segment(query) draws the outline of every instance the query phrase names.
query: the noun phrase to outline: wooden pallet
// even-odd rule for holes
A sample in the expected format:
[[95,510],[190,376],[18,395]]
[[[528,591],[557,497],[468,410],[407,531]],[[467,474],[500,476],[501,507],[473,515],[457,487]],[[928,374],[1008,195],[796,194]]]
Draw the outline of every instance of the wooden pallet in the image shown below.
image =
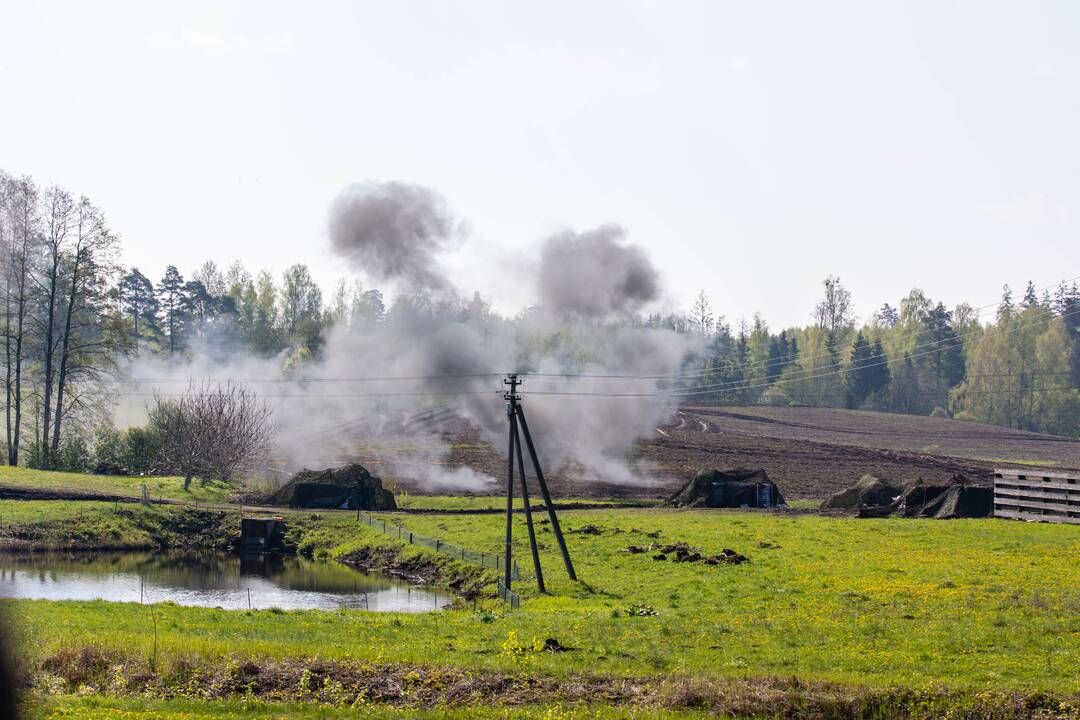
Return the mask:
[[1037,469],[996,469],[994,483],[994,517],[1046,522],[1066,523],[1080,525],[1080,473],[1051,472]]

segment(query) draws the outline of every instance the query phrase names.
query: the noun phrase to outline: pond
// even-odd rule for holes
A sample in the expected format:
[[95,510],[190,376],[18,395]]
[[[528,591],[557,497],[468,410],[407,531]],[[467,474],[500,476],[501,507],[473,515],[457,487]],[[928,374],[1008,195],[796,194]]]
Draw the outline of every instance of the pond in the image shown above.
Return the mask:
[[121,602],[172,602],[182,605],[236,609],[362,609],[374,611],[420,612],[440,609],[453,601],[452,595],[419,588],[387,577],[362,572],[339,563],[269,555],[240,557],[216,552],[110,552],[106,553],[52,553],[0,554],[0,598],[67,600],[98,599]]

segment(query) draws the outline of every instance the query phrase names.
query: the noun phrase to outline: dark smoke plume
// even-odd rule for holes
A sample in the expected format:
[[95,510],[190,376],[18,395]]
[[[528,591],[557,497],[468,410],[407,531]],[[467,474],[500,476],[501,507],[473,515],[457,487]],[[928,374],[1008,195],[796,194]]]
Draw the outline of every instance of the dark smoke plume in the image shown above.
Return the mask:
[[381,280],[403,280],[412,287],[443,291],[451,287],[436,258],[456,233],[455,222],[443,197],[434,190],[422,186],[397,182],[372,182],[353,185],[342,193],[332,205],[329,222],[329,235],[333,251],[348,260],[353,266]]
[[624,316],[637,312],[648,303],[658,299],[660,292],[658,273],[639,246],[625,244],[625,232],[620,226],[608,224],[580,234],[567,231],[549,238],[542,246],[539,285],[542,306],[558,315],[572,315],[587,319],[599,319]]
[[[628,243],[622,228],[609,224],[581,233],[564,231],[543,242],[539,266],[529,258],[515,258],[515,269],[539,267],[538,276],[521,279],[540,289],[540,308],[509,318],[493,312],[478,296],[470,300],[456,293],[440,257],[460,232],[440,193],[413,184],[368,182],[350,187],[332,205],[329,222],[332,250],[360,270],[403,285],[384,317],[376,322],[360,317],[340,319],[328,332],[318,357],[285,371],[288,351],[275,359],[233,354],[226,358],[194,347],[190,363],[180,366],[165,358],[141,357],[129,374],[169,381],[138,388],[144,393],[173,391],[186,378],[282,378],[270,393],[281,430],[270,470],[284,477],[296,467],[323,467],[353,460],[427,488],[490,489],[496,481],[468,468],[452,466],[444,429],[458,427],[445,417],[470,420],[497,449],[505,448],[507,427],[502,373],[531,373],[522,389],[543,465],[554,472],[564,467],[579,477],[625,483],[650,481],[651,470],[633,465],[628,458],[635,439],[651,436],[673,409],[658,377],[680,370],[699,337],[643,324],[638,313],[661,295],[658,273],[640,247]],[[117,420],[134,424],[146,421],[141,401],[120,407]],[[585,375],[619,375],[618,379],[591,379]]]

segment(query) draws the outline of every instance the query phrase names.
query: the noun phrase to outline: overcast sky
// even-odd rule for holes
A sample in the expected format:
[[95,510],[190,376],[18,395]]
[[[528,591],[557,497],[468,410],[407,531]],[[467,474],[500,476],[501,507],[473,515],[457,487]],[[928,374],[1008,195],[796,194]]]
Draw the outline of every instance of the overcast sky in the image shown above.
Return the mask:
[[125,260],[157,280],[168,262],[189,274],[206,259],[279,272],[293,262],[307,262],[328,290],[344,272],[327,250],[326,217],[329,203],[348,184],[369,179],[399,179],[436,187],[469,225],[470,235],[449,260],[462,291],[479,290],[507,310],[533,301],[534,289],[501,270],[532,263],[540,239],[556,230],[619,222],[664,274],[668,306],[686,308],[700,288],[730,320],[761,311],[772,327],[806,322],[824,276],[834,272],[851,288],[861,317],[917,286],[949,304],[993,302],[1003,283],[1045,285],[1080,273],[1080,2],[777,3],[719,2],[253,2],[8,2],[0,15],[0,168],[66,186],[100,204],[123,239]]

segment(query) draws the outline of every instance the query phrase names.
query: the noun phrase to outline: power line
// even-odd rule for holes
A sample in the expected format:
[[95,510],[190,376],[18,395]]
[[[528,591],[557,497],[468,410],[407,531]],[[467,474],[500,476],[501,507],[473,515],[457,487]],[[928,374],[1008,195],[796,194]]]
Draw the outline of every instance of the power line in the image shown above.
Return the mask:
[[[505,376],[506,372],[485,372],[431,375],[391,376],[364,376],[349,378],[287,378],[259,377],[187,378],[165,377],[118,378],[100,379],[103,384],[182,384],[217,383],[284,384],[392,382],[429,382],[443,380],[493,378]],[[666,380],[679,381],[699,379],[725,372],[727,368],[714,368],[707,370],[687,372],[683,371],[650,375],[614,374],[517,372],[518,376],[539,378],[626,381]],[[929,341],[915,345],[907,351],[910,357],[918,357],[963,345],[959,334],[954,341]],[[783,367],[801,356],[799,352],[744,364],[743,371],[762,368]],[[734,380],[696,388],[695,390],[738,386],[744,380]],[[850,363],[838,361],[813,369],[818,371],[836,368],[850,367]],[[378,397],[411,396],[406,393],[373,393],[356,396]],[[1046,290],[1079,280],[1080,275],[1036,290]],[[986,310],[998,307],[997,302],[975,308],[977,320]],[[1052,317],[1069,317],[1080,311],[1074,311]],[[970,329],[971,334],[982,331],[982,327]],[[873,364],[864,364],[857,367],[873,367]],[[928,348],[928,352],[910,352]],[[415,393],[416,397],[432,393]],[[267,395],[263,397],[288,397],[284,395],[279,396]],[[817,357],[832,357],[831,352],[828,356],[821,354]],[[142,395],[126,394],[137,398]],[[817,358],[802,358],[809,361]],[[343,396],[340,392],[333,396]]]
[[[532,373],[524,372],[518,374],[530,377],[563,377],[584,379],[627,380],[653,379],[657,380],[670,379],[675,380],[707,376],[724,372],[723,368],[708,370],[687,372],[683,371],[652,375],[608,374],[599,374],[577,373],[571,374],[549,373]],[[782,367],[799,358],[800,353],[796,352],[746,364],[743,368],[750,369],[767,368],[777,366]],[[975,308],[974,319],[979,319],[989,310],[995,310],[1001,303],[995,302]],[[1080,280],[1080,275],[1034,290],[1039,292]],[[939,341],[929,341],[913,346],[910,350],[916,350],[937,345]],[[823,353],[817,357],[827,357]],[[838,366],[842,363],[834,363],[833,366]]]
[[482,373],[454,374],[420,376],[370,376],[350,378],[281,378],[259,377],[252,378],[232,377],[216,378],[212,377],[200,378],[191,377],[185,378],[116,378],[100,380],[101,382],[114,384],[173,383],[191,384],[240,382],[247,383],[293,383],[297,384],[312,383],[351,382],[359,383],[368,382],[421,381],[431,381],[452,379],[502,378],[506,373]]
[[[673,390],[663,393],[626,393],[620,395],[625,397],[644,397],[660,395],[674,397],[720,392],[727,390],[738,390],[742,391],[761,388],[765,388],[809,380],[820,379],[842,374],[844,370],[852,367],[850,363],[837,362],[830,365],[803,371],[804,372],[817,372],[823,370],[830,370],[814,375],[800,375],[757,384],[745,384],[746,380],[735,380],[689,388],[683,391]],[[928,350],[918,353],[903,352],[903,356],[912,359],[934,354],[946,350],[963,346],[964,339],[957,336],[953,341],[945,341]],[[872,363],[860,363],[854,368],[863,369],[888,365],[891,357],[900,355],[901,351],[895,351]],[[1080,309],[1060,315],[1051,315],[1044,319],[1048,322],[1058,318],[1080,315]],[[1003,335],[1012,334],[1027,329],[1021,325],[1008,330],[1002,331]],[[562,392],[554,392],[528,391],[533,395],[541,394],[552,395],[574,393]],[[591,396],[618,395],[598,392],[587,394]],[[637,380],[654,379],[647,376],[640,376]]]
[[[367,398],[406,397],[432,397],[500,394],[500,391],[487,390],[483,391],[448,391],[444,392],[430,391],[403,393],[347,393],[319,394],[257,394],[256,398],[264,398],[283,399],[287,398],[298,399],[325,399],[346,397]],[[160,397],[172,398],[187,397],[185,393],[121,393],[113,393],[113,396],[130,397],[155,398]]]

